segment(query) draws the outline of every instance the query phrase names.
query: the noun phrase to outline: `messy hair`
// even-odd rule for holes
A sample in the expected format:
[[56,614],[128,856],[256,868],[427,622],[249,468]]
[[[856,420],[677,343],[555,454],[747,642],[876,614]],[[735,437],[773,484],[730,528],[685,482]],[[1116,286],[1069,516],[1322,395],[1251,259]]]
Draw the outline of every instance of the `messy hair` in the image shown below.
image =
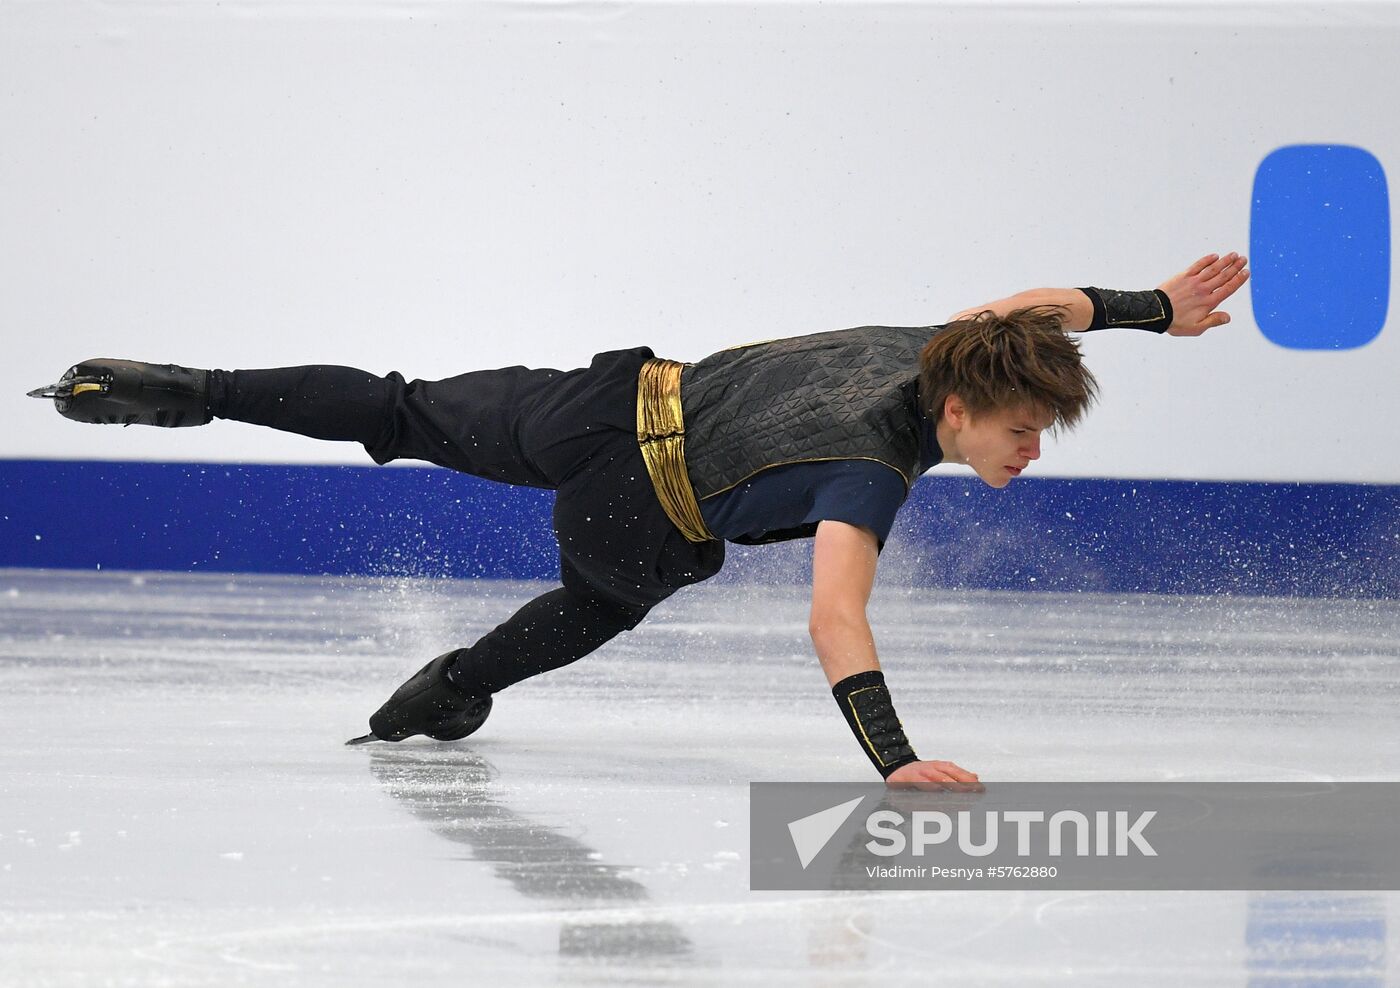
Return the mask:
[[1039,305],[1015,310],[1002,317],[989,309],[950,323],[934,335],[920,355],[919,397],[925,413],[936,422],[942,416],[947,396],[957,395],[974,415],[999,409],[1029,407],[1054,413],[1056,427],[1073,428],[1097,397],[1097,381],[1083,363],[1077,342],[1067,335],[1061,326],[1068,307],[1060,305]]

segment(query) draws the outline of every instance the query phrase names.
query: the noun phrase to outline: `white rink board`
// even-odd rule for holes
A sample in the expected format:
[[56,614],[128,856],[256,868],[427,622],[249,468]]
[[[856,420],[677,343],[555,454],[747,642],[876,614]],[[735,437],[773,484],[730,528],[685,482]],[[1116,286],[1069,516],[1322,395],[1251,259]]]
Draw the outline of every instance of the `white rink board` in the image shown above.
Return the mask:
[[[1151,287],[1207,251],[1248,250],[1252,175],[1269,151],[1294,143],[1361,145],[1392,172],[1400,168],[1400,137],[1392,124],[1400,5],[1389,3],[800,4],[254,3],[0,4],[0,329],[10,352],[0,369],[1,457],[366,463],[361,451],[239,426],[176,433],[80,429],[20,396],[86,356],[106,355],[224,367],[334,362],[428,378],[512,363],[577,366],[596,350],[644,344],[687,360],[732,343],[873,323],[921,325],[1025,288],[1055,286]],[[1399,341],[1391,328],[1366,347],[1337,354],[1283,350],[1255,328],[1247,287],[1231,306],[1234,324],[1198,342],[1099,333],[1085,344],[1104,386],[1104,405],[1076,435],[1046,450],[1040,475],[1227,480],[1400,482],[1391,433]]]

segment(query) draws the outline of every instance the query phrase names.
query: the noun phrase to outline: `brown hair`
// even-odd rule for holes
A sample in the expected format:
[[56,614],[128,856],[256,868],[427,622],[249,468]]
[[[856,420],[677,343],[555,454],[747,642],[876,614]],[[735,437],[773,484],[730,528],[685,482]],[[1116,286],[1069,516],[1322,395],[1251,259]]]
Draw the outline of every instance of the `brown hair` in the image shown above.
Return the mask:
[[1062,323],[1067,307],[1059,305],[1039,305],[1015,310],[1003,317],[988,309],[947,324],[923,349],[920,360],[919,393],[924,410],[935,422],[942,416],[947,396],[958,395],[974,415],[992,410],[1028,406],[1054,413],[1056,426],[1074,427],[1097,396],[1097,381],[1083,363],[1077,342],[1065,334]]

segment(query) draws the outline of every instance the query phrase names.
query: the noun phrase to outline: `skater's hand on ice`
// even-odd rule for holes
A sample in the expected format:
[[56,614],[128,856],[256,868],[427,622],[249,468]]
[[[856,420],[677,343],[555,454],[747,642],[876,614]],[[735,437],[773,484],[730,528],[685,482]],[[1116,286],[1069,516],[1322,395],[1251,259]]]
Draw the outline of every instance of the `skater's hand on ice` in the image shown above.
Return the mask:
[[1233,252],[1224,256],[1211,254],[1201,258],[1188,269],[1158,286],[1170,299],[1173,312],[1173,322],[1167,331],[1168,335],[1189,337],[1200,336],[1209,329],[1229,323],[1229,313],[1213,311],[1248,281],[1247,259]]
[[925,790],[984,791],[977,775],[964,769],[952,762],[934,760],[912,762],[902,766],[886,778],[886,785],[895,788],[914,788]]

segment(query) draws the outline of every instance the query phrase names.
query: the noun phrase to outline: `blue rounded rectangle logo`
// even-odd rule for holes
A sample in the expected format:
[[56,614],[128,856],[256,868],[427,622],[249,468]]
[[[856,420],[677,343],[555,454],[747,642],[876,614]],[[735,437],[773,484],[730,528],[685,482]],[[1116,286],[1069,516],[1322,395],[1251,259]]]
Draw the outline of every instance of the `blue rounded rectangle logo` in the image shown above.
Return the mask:
[[1274,150],[1259,165],[1253,185],[1250,239],[1251,290],[1256,323],[1271,342],[1292,349],[1344,350],[1364,346],[1380,333],[1387,314],[1390,273],[1390,232],[1387,182],[1381,162],[1363,148],[1339,145],[1291,145]]

